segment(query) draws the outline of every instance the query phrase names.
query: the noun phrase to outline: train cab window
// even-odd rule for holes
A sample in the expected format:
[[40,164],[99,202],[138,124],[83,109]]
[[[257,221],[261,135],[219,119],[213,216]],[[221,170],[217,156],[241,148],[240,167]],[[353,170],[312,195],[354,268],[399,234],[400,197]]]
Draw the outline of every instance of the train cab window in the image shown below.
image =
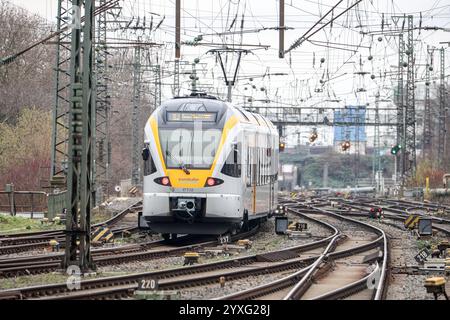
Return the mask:
[[156,172],[157,171],[156,166],[151,155],[150,150],[148,146],[146,146],[142,151],[142,155],[144,162],[144,176],[150,175]]
[[236,178],[241,176],[241,143],[238,143],[233,145],[232,149],[229,154],[221,171],[224,174],[231,177],[236,177]]

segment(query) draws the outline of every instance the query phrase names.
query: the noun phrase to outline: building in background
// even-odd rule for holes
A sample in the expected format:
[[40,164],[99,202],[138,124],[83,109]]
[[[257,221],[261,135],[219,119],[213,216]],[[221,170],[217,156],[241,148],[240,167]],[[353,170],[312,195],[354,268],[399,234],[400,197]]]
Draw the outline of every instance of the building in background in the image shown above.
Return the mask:
[[[336,152],[342,152],[354,154],[357,153],[362,155],[366,155],[367,139],[365,124],[366,108],[365,106],[346,106],[345,108],[336,110],[334,112],[334,138],[333,147]],[[346,142],[350,142],[350,148],[343,152],[341,145]]]
[[298,168],[296,165],[290,164],[280,164],[279,172],[278,176],[279,190],[282,191],[291,191],[295,190],[298,186]]

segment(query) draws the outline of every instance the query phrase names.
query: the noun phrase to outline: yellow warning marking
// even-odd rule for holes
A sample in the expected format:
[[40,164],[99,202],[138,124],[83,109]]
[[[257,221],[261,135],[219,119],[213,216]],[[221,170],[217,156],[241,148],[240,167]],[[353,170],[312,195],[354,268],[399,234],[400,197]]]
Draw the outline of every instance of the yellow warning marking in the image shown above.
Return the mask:
[[95,242],[99,241],[102,237],[102,236],[106,234],[109,230],[108,228],[105,228],[99,232],[94,238],[93,241]]
[[420,216],[414,215],[410,215],[409,217],[405,219],[404,224],[405,227],[410,229],[414,229],[417,226],[420,219]]

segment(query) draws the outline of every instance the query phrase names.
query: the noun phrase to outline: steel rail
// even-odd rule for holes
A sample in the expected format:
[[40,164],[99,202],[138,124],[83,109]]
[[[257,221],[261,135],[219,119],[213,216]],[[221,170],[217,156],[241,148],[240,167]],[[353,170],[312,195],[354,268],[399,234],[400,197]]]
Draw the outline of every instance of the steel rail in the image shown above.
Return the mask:
[[[322,262],[353,255],[356,253],[364,252],[380,246],[380,241],[383,241],[383,260],[382,267],[377,266],[375,270],[365,277],[353,283],[315,298],[321,299],[330,298],[341,298],[360,291],[367,288],[367,280],[374,277],[381,268],[380,280],[373,295],[373,299],[378,300],[382,299],[384,292],[388,257],[387,238],[382,230],[365,223],[338,215],[328,211],[302,204],[298,204],[293,207],[301,207],[301,210],[307,210],[310,212],[330,214],[341,220],[348,220],[382,235],[375,240],[363,245],[357,247],[339,251],[331,252],[335,243],[330,243],[322,255],[312,264],[284,278],[236,293],[218,298],[218,300],[224,300],[253,299],[270,294],[274,292],[282,290],[291,286],[295,287],[283,298],[288,300],[300,297],[307,289],[311,283],[314,271]],[[288,211],[296,212],[294,208],[288,208]]]
[[[64,244],[65,240],[64,238],[65,230],[51,230],[53,231],[44,232],[40,231],[36,232],[13,234],[6,234],[0,235],[0,256],[6,254],[21,252],[44,247],[48,247],[49,245],[48,241],[53,239],[57,240],[60,244]],[[102,226],[105,226],[110,228],[116,225],[120,221],[129,213],[133,212],[142,204],[142,200],[139,200],[121,211],[109,219],[92,225],[92,229]],[[119,227],[111,230],[114,234],[119,234],[125,231],[134,231],[138,229],[135,227]]]
[[[138,280],[144,278],[155,278],[160,279],[171,278],[184,275],[205,272],[221,269],[231,269],[248,265],[256,262],[265,261],[269,258],[282,258],[290,253],[297,254],[326,245],[330,237],[310,243],[304,244],[262,254],[252,255],[241,257],[236,259],[209,263],[191,266],[158,271],[149,272],[81,281],[81,290],[89,290],[93,288],[105,287],[104,290],[107,291],[113,286],[119,286],[132,283],[131,287],[123,288],[124,292],[127,293],[134,288]],[[24,299],[48,295],[49,294],[60,294],[68,291],[67,285],[63,283],[53,284],[20,288],[0,291],[0,299],[3,297],[7,298]],[[317,257],[311,257],[304,259],[289,259],[283,262],[274,262],[267,266],[249,268],[249,271],[243,270],[235,274],[232,272],[227,273],[227,278],[230,279],[253,275],[257,272],[261,274],[302,267],[313,262]],[[176,282],[166,282],[165,287],[186,286],[210,283],[218,280],[213,276],[200,276],[196,280],[190,279]],[[101,296],[101,290],[96,289],[97,294]],[[80,292],[75,295],[80,298],[83,294]],[[324,222],[319,222],[323,225],[328,225]],[[93,293],[91,292],[85,297],[88,297]],[[117,290],[111,288],[116,294]]]

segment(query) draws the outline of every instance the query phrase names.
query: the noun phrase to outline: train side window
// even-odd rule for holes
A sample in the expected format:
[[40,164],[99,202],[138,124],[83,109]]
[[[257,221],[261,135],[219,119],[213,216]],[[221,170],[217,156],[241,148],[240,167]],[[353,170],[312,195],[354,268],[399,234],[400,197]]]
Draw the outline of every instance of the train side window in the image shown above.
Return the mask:
[[242,148],[241,147],[241,143],[237,143],[239,144],[234,144],[232,148],[221,171],[221,173],[225,174],[225,175],[238,178],[239,177],[241,177],[241,152]]
[[150,175],[156,172],[157,171],[156,166],[151,155],[150,149],[147,145],[142,151],[142,157],[144,161],[144,176]]
[[259,149],[257,146],[255,150],[256,152],[256,185],[259,186],[260,184],[260,162]]
[[264,180],[265,170],[265,160],[263,152],[263,148],[259,148],[259,152],[261,160],[260,159],[261,165],[260,181],[261,185],[263,185],[265,184]]
[[267,157],[266,148],[262,148],[262,153],[264,161],[264,165],[263,182],[265,186],[267,183],[267,167],[268,161]]

